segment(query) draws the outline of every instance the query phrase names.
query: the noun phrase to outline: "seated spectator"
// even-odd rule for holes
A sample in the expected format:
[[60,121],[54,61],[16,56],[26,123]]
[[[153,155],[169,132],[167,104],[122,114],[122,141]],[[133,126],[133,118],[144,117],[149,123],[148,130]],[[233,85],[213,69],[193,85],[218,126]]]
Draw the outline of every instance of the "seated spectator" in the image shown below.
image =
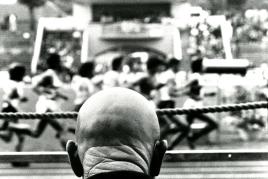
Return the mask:
[[154,109],[150,105],[148,101],[141,95],[129,89],[116,87],[96,93],[85,102],[79,111],[76,132],[76,143],[73,141],[69,141],[66,147],[71,165],[74,172],[78,177],[82,176],[86,179],[107,178],[151,178],[158,175],[161,167],[162,159],[165,153],[167,146],[166,141],[160,141],[160,131],[157,116]]

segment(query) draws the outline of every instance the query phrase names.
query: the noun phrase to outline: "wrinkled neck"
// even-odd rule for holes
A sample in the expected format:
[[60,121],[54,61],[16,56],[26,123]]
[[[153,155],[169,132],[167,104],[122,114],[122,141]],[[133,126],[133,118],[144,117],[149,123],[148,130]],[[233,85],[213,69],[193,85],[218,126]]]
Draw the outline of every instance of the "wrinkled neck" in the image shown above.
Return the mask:
[[148,174],[148,161],[145,157],[140,155],[139,152],[135,151],[133,148],[126,146],[109,146],[107,147],[93,147],[87,150],[84,156],[83,162],[84,172],[84,177],[87,178],[96,174],[107,172],[118,171],[133,171],[140,172]]

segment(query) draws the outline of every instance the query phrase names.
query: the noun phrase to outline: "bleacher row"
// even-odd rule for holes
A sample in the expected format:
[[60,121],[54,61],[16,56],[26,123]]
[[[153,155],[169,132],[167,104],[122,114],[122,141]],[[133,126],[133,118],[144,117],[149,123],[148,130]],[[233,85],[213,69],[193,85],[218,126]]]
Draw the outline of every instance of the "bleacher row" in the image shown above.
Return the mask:
[[[268,179],[268,152],[264,151],[200,151],[171,151],[167,152],[160,174],[157,179]],[[0,179],[6,178],[13,179],[31,179],[35,178],[44,179],[76,179],[68,163],[68,159],[65,152],[31,152],[13,153],[7,152],[5,153],[0,153]],[[14,168],[9,162],[24,161],[31,162],[30,167]]]

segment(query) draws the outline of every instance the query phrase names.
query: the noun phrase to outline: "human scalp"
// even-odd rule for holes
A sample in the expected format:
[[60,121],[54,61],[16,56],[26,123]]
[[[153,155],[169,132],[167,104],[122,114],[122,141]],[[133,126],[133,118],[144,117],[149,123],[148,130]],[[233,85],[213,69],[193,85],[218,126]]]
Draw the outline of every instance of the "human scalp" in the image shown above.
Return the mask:
[[[92,145],[114,145],[118,142],[128,143],[130,138],[141,140],[152,140],[148,138],[150,138],[158,135],[159,131],[159,127],[156,115],[154,111],[151,107],[146,99],[138,93],[131,90],[120,88],[113,88],[98,93],[96,94],[86,101],[79,112],[79,116],[77,128],[77,140],[86,139],[92,140]],[[97,138],[99,140],[94,140]]]
[[157,117],[154,110],[146,99],[141,95],[131,90],[122,88],[111,88],[98,93],[89,98],[80,109],[78,119],[76,133],[76,139],[79,146],[80,144],[81,157],[85,151],[92,147],[111,146],[118,146],[123,145],[145,149],[145,154],[150,155],[153,149],[155,141],[159,139],[160,135],[160,131]]

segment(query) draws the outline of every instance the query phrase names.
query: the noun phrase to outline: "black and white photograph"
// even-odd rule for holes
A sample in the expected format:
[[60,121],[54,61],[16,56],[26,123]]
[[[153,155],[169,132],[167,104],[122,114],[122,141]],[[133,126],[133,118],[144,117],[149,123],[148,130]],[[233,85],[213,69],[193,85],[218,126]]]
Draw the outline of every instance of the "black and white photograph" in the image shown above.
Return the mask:
[[268,0],[32,0],[0,0],[0,179],[106,179],[110,178],[127,179],[268,179]]

